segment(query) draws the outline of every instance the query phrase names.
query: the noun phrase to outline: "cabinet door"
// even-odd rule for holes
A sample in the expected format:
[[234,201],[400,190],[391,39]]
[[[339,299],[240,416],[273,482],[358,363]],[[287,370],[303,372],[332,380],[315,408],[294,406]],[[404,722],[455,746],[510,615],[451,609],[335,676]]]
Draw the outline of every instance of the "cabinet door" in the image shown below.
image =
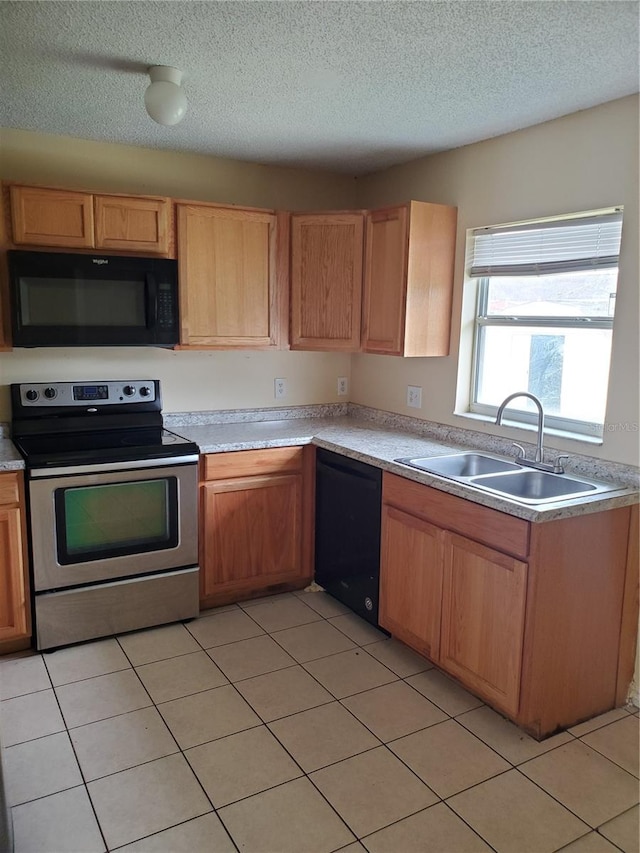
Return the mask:
[[25,549],[22,514],[20,508],[0,506],[0,644],[28,637],[30,632],[29,603],[26,580]]
[[383,505],[380,583],[380,624],[392,634],[419,652],[437,661],[439,654],[443,559],[443,531],[432,525],[392,506]]
[[363,213],[292,214],[291,225],[291,349],[356,351],[360,346],[360,333],[364,221]]
[[367,216],[363,326],[362,349],[367,352],[397,355],[402,355],[406,296],[407,252],[407,207],[402,207],[370,212]]
[[[11,337],[8,310],[9,304],[8,271],[3,251],[3,260],[0,264],[0,351],[10,348]],[[2,208],[0,211],[0,250],[3,250],[9,242],[9,225],[8,218],[4,215],[5,205],[5,194],[7,191],[0,181],[0,197],[2,200]]]
[[363,326],[363,350],[367,352],[415,357],[422,356],[443,356],[449,353],[449,343],[457,219],[457,209],[450,206],[412,201],[408,205],[369,212],[367,219],[367,242],[365,260],[365,284]]
[[276,261],[276,217],[274,213],[194,205],[178,205],[178,247],[181,311],[181,341],[183,345],[224,348],[264,348],[277,346],[279,315]]
[[421,202],[411,202],[409,206],[410,214],[408,245],[406,300],[403,351],[405,356],[447,356],[449,352],[457,219],[457,207]]
[[19,244],[77,248],[90,248],[94,246],[93,211],[93,200],[91,194],[29,187],[11,186],[11,197],[13,240],[15,244]]
[[303,530],[303,483],[301,474],[286,474],[244,477],[206,482],[201,486],[203,531],[201,562],[201,598],[205,601],[215,595],[219,598],[229,594],[256,591],[274,585],[292,581],[303,575],[302,556]]
[[445,548],[440,665],[493,705],[512,715],[518,713],[524,630],[527,574],[527,564],[455,534],[445,533]]
[[161,199],[133,198],[97,195],[95,201],[96,247],[107,249],[163,254],[167,254],[169,241],[169,202]]

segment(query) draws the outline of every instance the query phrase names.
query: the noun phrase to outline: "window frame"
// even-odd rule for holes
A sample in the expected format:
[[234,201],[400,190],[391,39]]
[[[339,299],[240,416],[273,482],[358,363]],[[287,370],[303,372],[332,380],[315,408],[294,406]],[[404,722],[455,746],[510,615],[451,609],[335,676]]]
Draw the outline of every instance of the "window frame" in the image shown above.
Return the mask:
[[[482,361],[483,339],[482,330],[488,327],[534,328],[599,329],[613,330],[615,315],[605,316],[568,317],[563,315],[553,316],[548,315],[542,316],[529,315],[524,317],[489,315],[487,310],[490,281],[490,275],[475,279],[477,284],[476,305],[473,336],[469,412],[493,418],[497,416],[499,405],[484,404],[477,401]],[[561,432],[602,438],[604,431],[604,423],[566,418],[545,413],[545,423],[547,428]],[[537,423],[537,413],[520,410],[516,406],[509,406],[509,420],[513,422],[533,425]]]

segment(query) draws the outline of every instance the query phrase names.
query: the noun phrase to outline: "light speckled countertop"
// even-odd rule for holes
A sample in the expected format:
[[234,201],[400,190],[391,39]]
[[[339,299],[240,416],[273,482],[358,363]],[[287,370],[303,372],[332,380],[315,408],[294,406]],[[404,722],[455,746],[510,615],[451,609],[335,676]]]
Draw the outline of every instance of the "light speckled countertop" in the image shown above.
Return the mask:
[[[638,492],[623,483],[618,490],[595,496],[555,502],[535,507],[484,492],[469,485],[434,475],[397,463],[395,459],[405,457],[437,456],[472,449],[471,445],[436,439],[352,416],[341,416],[329,418],[304,418],[274,421],[203,424],[171,423],[170,428],[196,442],[203,453],[211,453],[296,445],[313,444],[370,464],[423,484],[530,521],[539,522],[600,511],[638,502]],[[572,472],[581,477],[611,480],[606,474],[605,466],[594,460],[594,465],[576,465]],[[481,449],[498,454],[493,437],[489,436]],[[454,437],[459,439],[459,430]]]
[[0,438],[0,471],[20,470],[25,468],[24,461],[22,457],[16,449],[10,439],[6,438]]
[[[630,468],[600,461],[592,457],[576,456],[570,460],[567,470],[579,477],[620,483],[620,489],[603,494],[555,502],[535,507],[475,489],[469,485],[424,472],[395,462],[396,458],[438,456],[453,452],[476,449],[495,454],[511,456],[511,442],[498,436],[422,423],[421,434],[411,427],[417,422],[413,419],[353,406],[354,414],[342,414],[347,407],[340,407],[336,416],[328,407],[309,407],[279,419],[277,410],[255,412],[254,416],[262,418],[273,416],[273,420],[251,420],[251,411],[224,413],[223,422],[207,423],[205,414],[167,414],[164,421],[167,428],[197,443],[202,453],[213,453],[312,444],[370,464],[423,484],[530,521],[539,522],[595,512],[638,503],[637,472]],[[0,438],[0,470],[23,469],[24,463],[10,440]],[[298,413],[311,415],[307,417],[294,417]],[[208,413],[210,419],[217,413]]]

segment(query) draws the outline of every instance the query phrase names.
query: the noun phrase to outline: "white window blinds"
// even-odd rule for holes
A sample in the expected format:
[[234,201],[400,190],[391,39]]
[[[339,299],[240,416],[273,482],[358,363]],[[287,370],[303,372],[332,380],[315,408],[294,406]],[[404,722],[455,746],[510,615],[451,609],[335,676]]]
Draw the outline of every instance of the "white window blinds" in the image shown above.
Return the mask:
[[537,275],[618,267],[622,225],[622,209],[607,213],[568,220],[531,223],[516,226],[479,229],[474,232],[473,256],[470,273],[472,277]]

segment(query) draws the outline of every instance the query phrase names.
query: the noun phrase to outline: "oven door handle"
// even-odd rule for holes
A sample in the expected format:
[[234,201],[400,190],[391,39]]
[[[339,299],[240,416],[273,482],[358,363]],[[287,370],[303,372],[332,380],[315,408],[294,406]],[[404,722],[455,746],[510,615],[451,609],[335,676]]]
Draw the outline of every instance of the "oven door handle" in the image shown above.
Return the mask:
[[199,458],[198,453],[180,456],[104,463],[30,469],[28,473],[30,479],[35,479],[60,476],[72,476],[77,474],[94,473],[152,468],[173,467],[180,465],[196,464]]

